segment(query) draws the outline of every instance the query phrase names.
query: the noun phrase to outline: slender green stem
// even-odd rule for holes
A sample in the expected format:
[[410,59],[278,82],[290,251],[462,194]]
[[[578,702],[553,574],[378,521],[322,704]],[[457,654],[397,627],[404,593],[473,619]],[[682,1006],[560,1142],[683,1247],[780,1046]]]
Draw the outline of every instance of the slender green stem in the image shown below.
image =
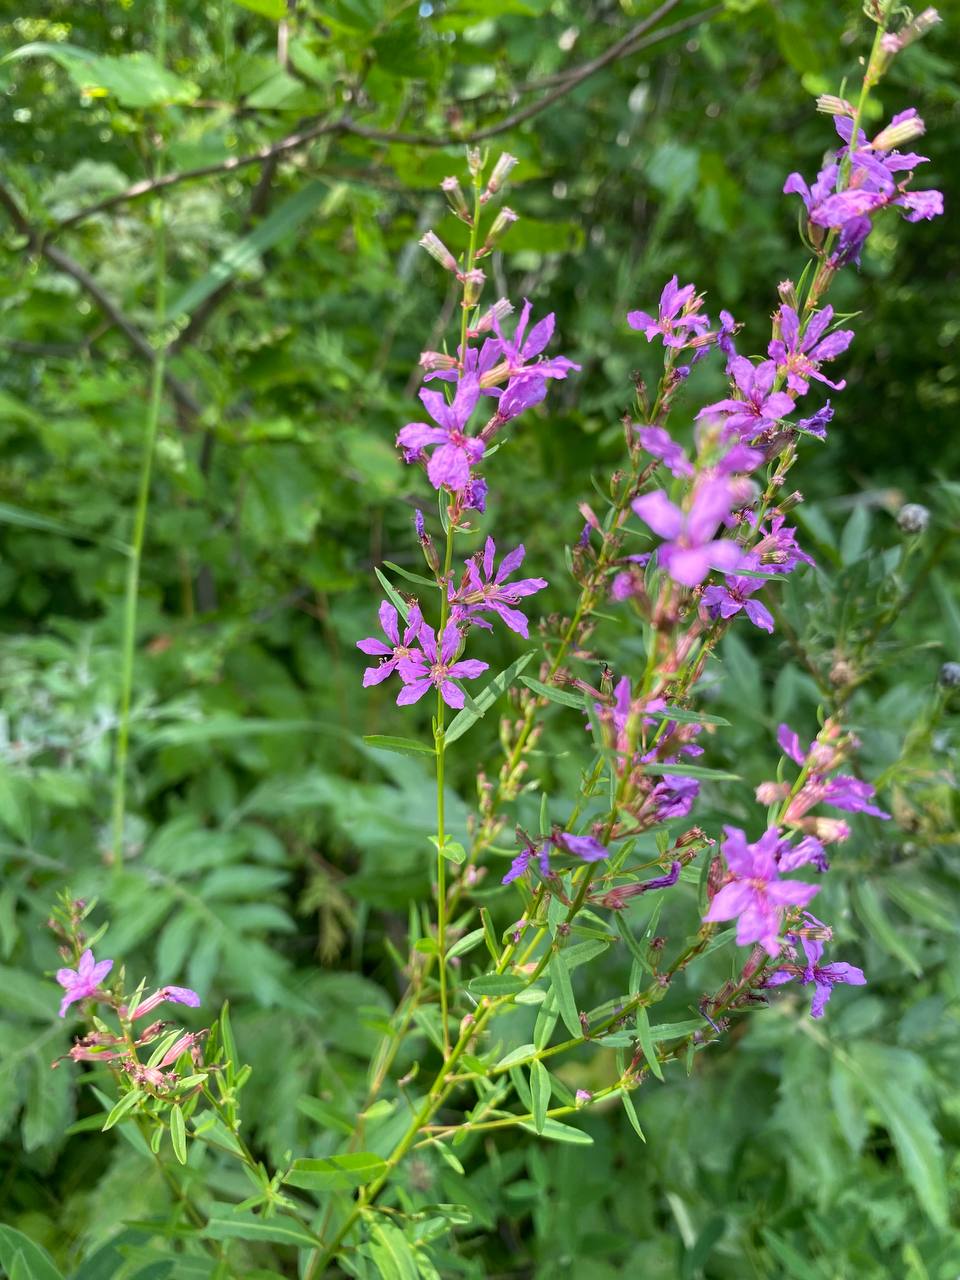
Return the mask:
[[[137,494],[126,579],[121,646],[120,694],[114,764],[112,815],[112,857],[116,875],[122,873],[125,822],[127,765],[139,588],[143,549],[147,523],[153,460],[163,397],[166,362],[166,348],[161,336],[166,310],[166,236],[162,200],[154,203],[155,244],[154,259],[155,285],[155,322],[159,343],[152,369],[147,415],[143,437]],[[166,32],[166,0],[157,0],[157,58],[162,64],[165,56]],[[157,177],[162,169],[162,147],[157,149]]]
[[[435,736],[436,767],[437,863],[438,960],[442,1033],[445,1059],[450,1055],[446,959],[447,906],[445,839],[445,776],[445,705],[440,687],[438,685]],[[442,639],[449,613],[448,586],[451,571],[454,540],[454,526],[452,521],[448,523],[443,574],[440,585],[441,597],[441,610],[438,637],[438,648],[442,646]]]

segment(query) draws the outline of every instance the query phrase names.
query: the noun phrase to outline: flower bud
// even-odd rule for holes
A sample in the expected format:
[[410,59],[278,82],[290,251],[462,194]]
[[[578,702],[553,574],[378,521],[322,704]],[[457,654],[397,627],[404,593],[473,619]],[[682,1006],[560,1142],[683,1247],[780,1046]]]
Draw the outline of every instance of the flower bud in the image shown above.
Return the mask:
[[891,150],[899,147],[921,136],[925,131],[924,121],[916,114],[908,118],[887,126],[873,140],[872,145],[875,150]]
[[823,844],[836,843],[844,841],[850,836],[850,826],[843,820],[821,817],[805,819],[802,823],[798,824],[805,833],[815,835]]
[[458,363],[455,357],[440,352],[430,351],[425,351],[421,353],[418,363],[421,369],[427,373],[438,371],[448,371],[456,368]]
[[486,332],[492,331],[494,327],[494,322],[500,323],[514,311],[513,305],[507,298],[501,298],[484,312],[474,327],[468,330],[468,336],[476,337]]
[[960,686],[960,662],[949,661],[943,664],[940,669],[938,676],[938,682],[942,688],[954,688]]
[[789,306],[795,311],[799,311],[799,305],[794,282],[790,280],[784,280],[778,284],[778,294],[783,304]]
[[768,806],[786,799],[790,792],[790,784],[770,781],[759,784],[755,790],[755,797],[759,803]]
[[456,274],[458,269],[456,260],[450,251],[433,231],[429,229],[417,243],[427,251],[429,255],[445,269]]
[[845,99],[832,94],[824,94],[817,97],[816,102],[816,108],[819,112],[830,115],[839,116],[855,117],[856,111],[852,104]]
[[458,179],[454,176],[445,178],[441,183],[441,188],[446,196],[452,210],[460,219],[468,224],[472,222],[472,217],[468,208],[465,197]]
[[512,224],[517,220],[518,216],[510,207],[503,206],[499,211],[487,234],[483,245],[477,256],[485,256],[491,252],[499,240]]
[[585,1105],[592,1101],[593,1095],[590,1091],[583,1089],[577,1089],[575,1096],[575,1101],[577,1106]]
[[458,278],[464,286],[464,306],[470,306],[475,305],[479,298],[486,276],[482,270],[476,268],[464,273],[458,273]]
[[466,152],[466,157],[469,170],[472,176],[476,178],[482,169],[483,161],[482,151],[478,148],[468,148]]
[[484,203],[500,190],[508,176],[517,163],[517,158],[508,153],[504,152],[499,157],[487,182],[486,190],[481,198]]
[[900,508],[897,517],[897,524],[902,532],[910,534],[919,534],[925,532],[929,523],[930,513],[927,507],[917,503],[907,503]]
[[881,49],[887,56],[892,56],[924,36],[934,26],[941,21],[939,13],[935,8],[929,7],[907,23],[898,33],[886,33],[881,40]]

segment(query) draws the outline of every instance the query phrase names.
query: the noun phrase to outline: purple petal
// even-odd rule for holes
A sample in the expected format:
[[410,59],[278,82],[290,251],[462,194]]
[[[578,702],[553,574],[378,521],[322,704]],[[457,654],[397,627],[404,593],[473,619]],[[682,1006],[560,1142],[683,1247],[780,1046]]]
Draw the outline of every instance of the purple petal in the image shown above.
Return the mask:
[[393,652],[392,648],[388,646],[381,641],[373,637],[369,637],[356,642],[356,646],[364,653],[371,656],[385,656],[389,655]]
[[772,635],[774,631],[774,620],[768,609],[759,601],[752,599],[746,601],[744,608],[747,616],[754,625],[766,631]]
[[419,701],[431,687],[430,679],[423,679],[403,686],[396,700],[397,705],[408,705]]
[[461,634],[455,621],[451,619],[446,625],[441,637],[439,655],[440,661],[445,664],[451,662],[459,647],[461,640]]
[[632,508],[636,515],[660,536],[664,538],[676,538],[683,528],[683,516],[679,508],[670,501],[661,489],[632,500]]
[[436,489],[445,487],[455,492],[463,490],[470,481],[470,466],[467,453],[463,447],[452,444],[444,444],[434,452],[427,467],[428,477]]
[[397,444],[409,449],[421,449],[427,445],[442,443],[448,438],[447,432],[437,427],[431,427],[427,424],[418,422],[408,424],[401,429],[397,436]]
[[440,686],[440,691],[444,702],[450,707],[457,710],[462,709],[465,704],[465,693],[449,680],[442,680]]
[[721,888],[714,897],[706,914],[703,919],[709,922],[725,921],[738,917],[751,906],[756,892],[746,882],[735,880]]

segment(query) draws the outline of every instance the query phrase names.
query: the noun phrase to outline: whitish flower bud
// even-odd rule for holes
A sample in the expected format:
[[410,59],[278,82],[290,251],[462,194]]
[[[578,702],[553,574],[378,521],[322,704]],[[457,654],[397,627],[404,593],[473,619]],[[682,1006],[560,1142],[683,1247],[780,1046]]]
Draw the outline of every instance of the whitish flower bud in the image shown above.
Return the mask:
[[502,153],[498,159],[489,177],[485,191],[481,199],[484,203],[500,190],[510,173],[517,163],[517,158],[507,153]]
[[781,802],[790,794],[790,784],[771,781],[759,784],[754,793],[759,804],[768,805]]
[[500,323],[514,311],[513,305],[507,298],[501,298],[495,303],[482,315],[473,328],[468,330],[468,336],[476,337],[486,332],[492,331],[494,327],[494,321]]
[[789,280],[784,280],[778,284],[778,294],[783,304],[791,307],[794,311],[798,311],[799,307],[795,286],[793,281]]
[[455,257],[431,229],[420,239],[419,244],[427,251],[429,255],[445,269],[455,274],[459,271]]
[[877,150],[891,150],[902,146],[921,136],[925,131],[925,124],[919,116],[915,115],[895,124],[887,125],[873,140],[872,145]]
[[465,222],[470,223],[472,220],[463,191],[457,178],[455,176],[445,178],[441,183],[441,188],[444,192],[454,213]]
[[927,529],[930,518],[930,512],[925,506],[915,503],[908,503],[901,507],[897,516],[897,525],[903,533],[916,534],[922,533]]
[[426,372],[446,371],[456,368],[457,364],[456,358],[444,353],[432,351],[423,351],[419,359],[419,366]]
[[825,94],[819,96],[816,100],[816,109],[822,113],[837,116],[846,116],[853,118],[856,114],[855,109],[850,102],[835,95]]
[[577,1089],[575,1096],[575,1101],[577,1106],[585,1105],[592,1101],[593,1095],[590,1091],[583,1089]]
[[466,156],[468,167],[472,176],[476,178],[482,168],[483,160],[482,153],[479,148],[467,148]]
[[477,256],[484,256],[490,253],[502,236],[517,219],[518,215],[505,205],[498,213],[487,234],[484,244]]
[[881,40],[881,47],[884,53],[891,55],[895,54],[921,38],[933,27],[941,21],[939,13],[935,8],[929,7],[914,18],[897,33],[886,33]]
[[954,688],[960,686],[960,662],[956,662],[951,661],[943,664],[938,675],[938,683],[945,688]]

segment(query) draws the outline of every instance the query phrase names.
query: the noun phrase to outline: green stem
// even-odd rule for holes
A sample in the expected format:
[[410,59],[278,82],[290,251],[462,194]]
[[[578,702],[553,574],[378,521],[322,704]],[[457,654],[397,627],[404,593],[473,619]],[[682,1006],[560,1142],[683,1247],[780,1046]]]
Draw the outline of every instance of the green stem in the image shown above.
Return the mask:
[[[445,731],[445,705],[440,687],[438,685],[435,736],[436,768],[437,863],[438,956],[442,1033],[445,1059],[450,1055],[446,957],[447,908],[445,839]],[[438,649],[442,644],[442,639],[449,612],[448,585],[451,571],[454,540],[454,525],[448,522],[443,575],[440,583],[441,609],[438,637]]]

